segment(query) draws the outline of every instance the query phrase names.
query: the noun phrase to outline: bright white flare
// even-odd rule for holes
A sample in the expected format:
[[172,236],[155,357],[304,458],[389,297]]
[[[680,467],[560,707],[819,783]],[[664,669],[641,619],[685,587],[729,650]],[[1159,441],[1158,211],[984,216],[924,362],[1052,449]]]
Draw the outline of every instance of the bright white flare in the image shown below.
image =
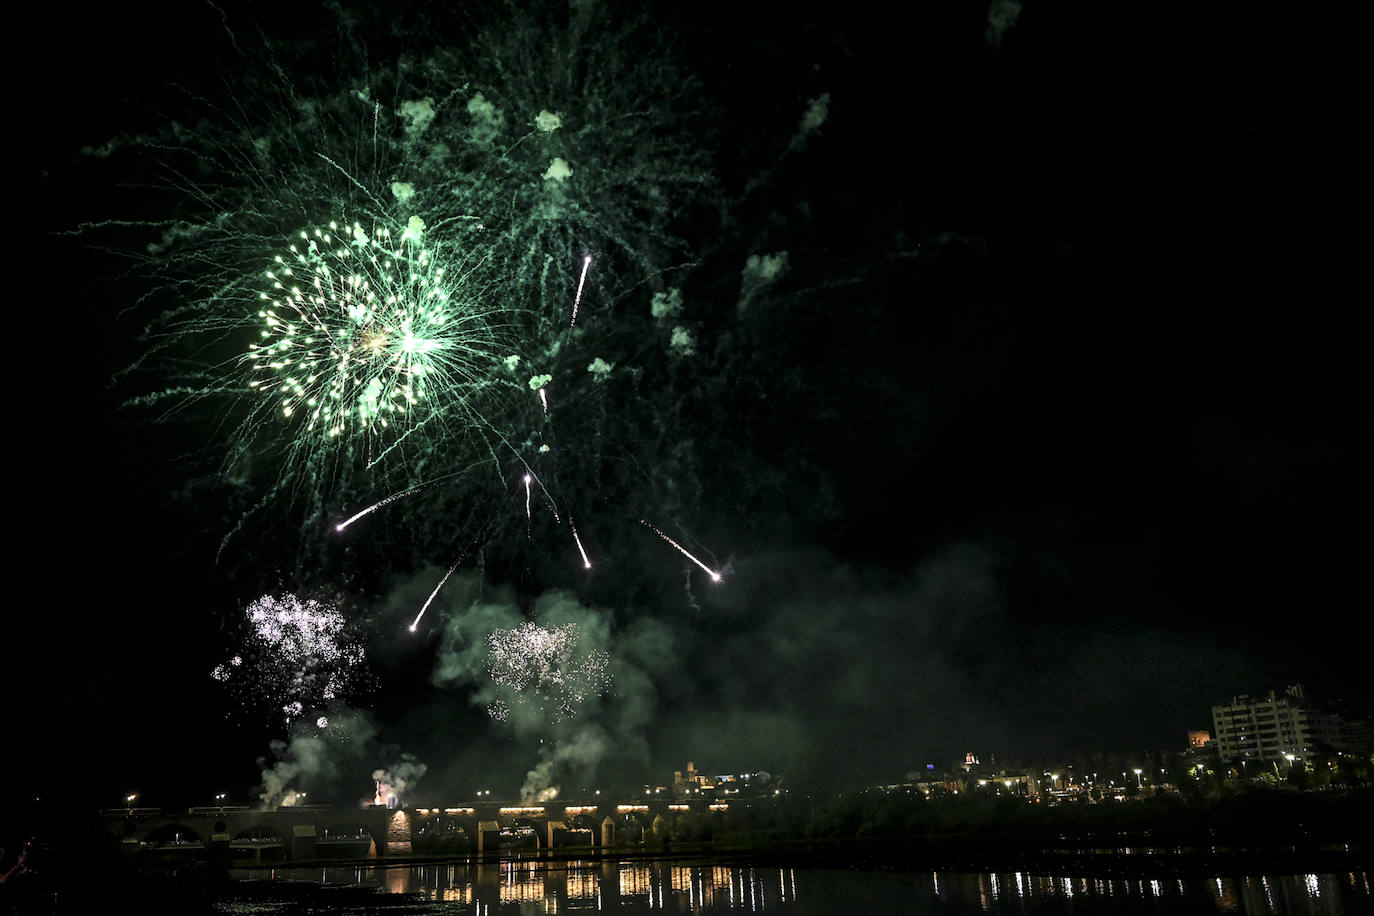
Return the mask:
[[418,624],[437,595],[447,580],[454,572],[461,561],[462,556],[461,553],[459,557],[439,582],[417,615],[409,626],[409,631],[413,633],[416,631]]
[[575,326],[586,277],[592,257],[589,255],[585,256],[581,274],[573,306],[572,317],[570,327]]
[[709,567],[661,530],[656,526],[641,517],[640,522],[652,530],[661,538],[671,545],[708,574],[713,582],[720,582],[722,578],[721,574]]
[[397,500],[410,495],[424,488],[429,483],[424,483],[387,497],[371,505],[357,513],[343,522],[339,523],[335,526],[335,532],[341,532],[357,520]]
[[592,565],[583,546],[572,519],[570,515],[569,522],[570,527],[574,539],[582,558],[584,564],[584,568],[590,570]]

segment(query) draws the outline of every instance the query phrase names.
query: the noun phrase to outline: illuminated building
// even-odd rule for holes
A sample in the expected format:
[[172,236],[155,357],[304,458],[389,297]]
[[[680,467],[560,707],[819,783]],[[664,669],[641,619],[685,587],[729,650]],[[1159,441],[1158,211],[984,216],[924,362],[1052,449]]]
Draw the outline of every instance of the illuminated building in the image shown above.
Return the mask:
[[1271,691],[1265,699],[1242,695],[1234,697],[1229,702],[1212,708],[1218,758],[1224,763],[1259,761],[1280,761],[1289,757],[1306,758],[1322,747],[1337,749],[1341,744],[1340,724],[1338,719],[1306,701],[1301,685],[1293,685],[1281,695]]
[[697,770],[693,761],[688,761],[686,771],[674,771],[672,789],[674,796],[702,796],[706,797],[730,795],[737,795],[741,792],[757,791],[770,783],[772,776],[768,771],[749,772],[734,774],[707,774]]
[[716,776],[699,773],[695,768],[694,762],[688,761],[686,771],[674,771],[673,790],[675,794],[680,794],[698,792],[702,790],[714,790],[718,784]]

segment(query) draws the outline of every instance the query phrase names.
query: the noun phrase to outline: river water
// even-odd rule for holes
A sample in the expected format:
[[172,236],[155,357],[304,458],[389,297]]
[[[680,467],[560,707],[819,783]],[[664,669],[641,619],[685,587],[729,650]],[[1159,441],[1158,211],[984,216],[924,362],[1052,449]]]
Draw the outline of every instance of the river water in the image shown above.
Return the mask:
[[1027,914],[1214,914],[1342,916],[1374,912],[1369,873],[1249,875],[1208,878],[1093,878],[1025,873],[860,870],[809,865],[795,868],[705,860],[611,860],[595,861],[515,861],[413,865],[246,869],[234,872],[241,892],[220,900],[216,911],[234,916],[307,913],[332,914],[549,914],[587,912],[709,914],[735,912],[794,914]]

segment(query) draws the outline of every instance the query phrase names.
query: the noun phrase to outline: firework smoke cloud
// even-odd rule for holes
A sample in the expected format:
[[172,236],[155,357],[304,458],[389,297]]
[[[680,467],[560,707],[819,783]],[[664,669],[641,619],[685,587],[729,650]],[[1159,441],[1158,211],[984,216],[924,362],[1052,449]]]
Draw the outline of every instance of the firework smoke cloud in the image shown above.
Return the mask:
[[422,763],[411,754],[403,753],[398,761],[389,767],[374,770],[372,774],[376,789],[372,803],[394,808],[403,803],[407,792],[414,789],[415,785],[428,769],[426,764]]

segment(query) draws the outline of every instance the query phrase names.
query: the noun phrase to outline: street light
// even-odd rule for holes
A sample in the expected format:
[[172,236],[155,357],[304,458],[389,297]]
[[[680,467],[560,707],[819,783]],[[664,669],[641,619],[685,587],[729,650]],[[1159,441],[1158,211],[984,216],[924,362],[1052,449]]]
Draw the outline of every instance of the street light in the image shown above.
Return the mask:
[[1142,768],[1134,768],[1133,771],[1137,776],[1138,784],[1138,788],[1143,787],[1142,774]]
[[219,793],[215,796],[217,801],[221,812],[223,812],[224,805],[224,801],[227,793]]
[[131,793],[126,797],[126,801],[128,805],[130,815],[132,812],[132,806],[134,801],[137,797],[136,793]]

